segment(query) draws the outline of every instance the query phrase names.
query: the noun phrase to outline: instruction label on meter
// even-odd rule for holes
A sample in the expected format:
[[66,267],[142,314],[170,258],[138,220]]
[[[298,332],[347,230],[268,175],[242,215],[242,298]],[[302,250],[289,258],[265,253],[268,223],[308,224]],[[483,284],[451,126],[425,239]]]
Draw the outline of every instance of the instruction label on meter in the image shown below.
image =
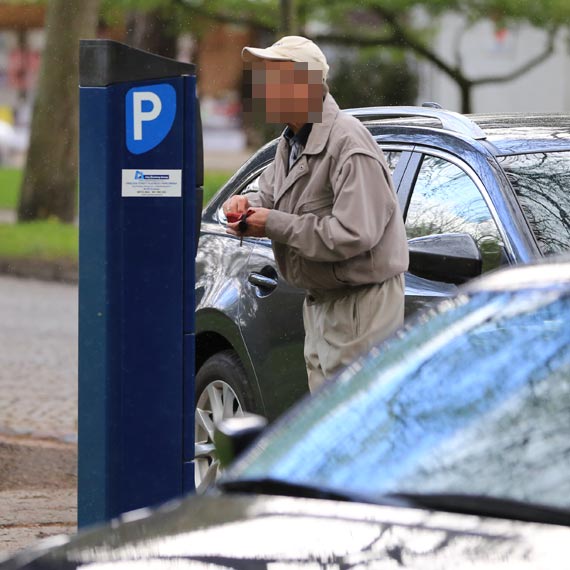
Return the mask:
[[166,170],[146,169],[144,170],[122,169],[122,197],[182,197],[182,170]]

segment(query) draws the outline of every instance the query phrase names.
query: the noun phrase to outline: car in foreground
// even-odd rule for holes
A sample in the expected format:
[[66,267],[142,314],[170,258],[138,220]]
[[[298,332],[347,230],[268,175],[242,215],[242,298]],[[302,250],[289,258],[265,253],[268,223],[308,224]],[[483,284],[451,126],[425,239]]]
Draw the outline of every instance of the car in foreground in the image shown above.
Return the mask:
[[415,323],[353,363],[316,394],[306,398],[270,426],[226,472],[216,487],[206,494],[190,496],[155,510],[146,509],[126,514],[106,527],[43,543],[0,565],[3,570],[22,568],[48,569],[217,568],[253,569],[268,568],[458,568],[565,568],[570,554],[570,409],[570,264],[570,260],[502,270],[469,284],[456,296],[415,317]]
[[[456,293],[459,283],[501,266],[517,264],[570,249],[570,115],[481,115],[465,116],[439,109],[421,107],[349,109],[364,123],[385,153],[405,220],[411,256],[410,269],[406,276],[406,314]],[[279,275],[269,240],[252,238],[241,240],[226,234],[222,205],[232,194],[254,191],[261,173],[275,157],[275,140],[258,151],[217,194],[203,212],[197,260],[196,287],[196,364],[195,477],[198,488],[203,489],[217,476],[218,461],[211,435],[212,420],[253,411],[273,420],[307,392],[307,382],[303,353],[304,334],[301,311],[304,292],[287,285]]]

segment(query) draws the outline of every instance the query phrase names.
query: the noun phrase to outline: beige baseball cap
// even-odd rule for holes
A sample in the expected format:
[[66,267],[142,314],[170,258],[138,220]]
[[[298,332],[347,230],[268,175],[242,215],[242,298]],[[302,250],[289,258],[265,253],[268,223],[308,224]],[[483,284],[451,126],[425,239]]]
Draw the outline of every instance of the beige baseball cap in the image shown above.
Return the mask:
[[322,51],[313,41],[301,36],[285,36],[267,48],[244,47],[241,55],[243,61],[249,62],[262,59],[281,61],[305,62],[309,64],[310,68],[317,69],[321,69],[323,73],[323,78],[325,81],[330,68]]

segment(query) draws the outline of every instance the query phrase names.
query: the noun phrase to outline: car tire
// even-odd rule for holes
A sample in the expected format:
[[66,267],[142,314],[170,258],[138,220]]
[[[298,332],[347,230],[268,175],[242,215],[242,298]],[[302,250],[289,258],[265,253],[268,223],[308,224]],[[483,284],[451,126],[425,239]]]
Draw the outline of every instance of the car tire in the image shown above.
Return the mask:
[[225,418],[240,416],[247,412],[253,412],[255,407],[252,392],[248,384],[245,371],[237,354],[232,350],[225,350],[214,355],[205,362],[196,374],[195,395],[195,414],[194,427],[195,447],[194,464],[196,493],[202,494],[212,486],[220,474],[220,469],[214,442],[214,425]]

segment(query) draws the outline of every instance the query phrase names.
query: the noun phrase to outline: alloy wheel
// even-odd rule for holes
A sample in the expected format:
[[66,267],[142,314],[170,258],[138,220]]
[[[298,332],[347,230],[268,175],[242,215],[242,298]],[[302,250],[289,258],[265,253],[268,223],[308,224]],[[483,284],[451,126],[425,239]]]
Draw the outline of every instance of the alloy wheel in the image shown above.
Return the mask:
[[195,478],[196,492],[200,494],[205,492],[216,481],[220,474],[220,468],[214,441],[214,430],[216,424],[225,419],[245,415],[242,406],[235,392],[230,385],[222,380],[217,380],[208,384],[197,400],[195,414]]

